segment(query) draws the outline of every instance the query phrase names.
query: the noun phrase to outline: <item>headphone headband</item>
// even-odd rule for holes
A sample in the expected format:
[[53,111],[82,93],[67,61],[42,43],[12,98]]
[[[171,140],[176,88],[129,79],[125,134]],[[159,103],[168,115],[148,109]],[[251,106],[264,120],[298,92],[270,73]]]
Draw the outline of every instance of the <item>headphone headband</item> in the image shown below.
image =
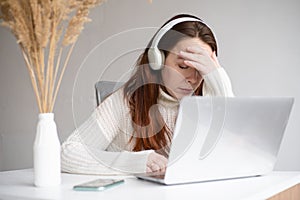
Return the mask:
[[157,34],[155,36],[151,44],[151,48],[157,48],[157,46],[160,40],[166,32],[170,30],[171,28],[177,24],[182,23],[180,22],[195,21],[202,22],[203,24],[203,21],[195,18],[189,17],[181,17],[183,18],[178,18],[171,21],[161,28]]
[[183,18],[178,18],[171,21],[162,27],[154,37],[151,43],[151,45],[149,49],[148,50],[148,59],[150,67],[154,70],[159,70],[161,69],[163,64],[164,64],[164,53],[157,48],[158,44],[161,39],[166,33],[168,31],[175,25],[180,23],[189,21],[193,22],[193,21],[205,23],[203,21],[196,18],[190,17],[181,17]]

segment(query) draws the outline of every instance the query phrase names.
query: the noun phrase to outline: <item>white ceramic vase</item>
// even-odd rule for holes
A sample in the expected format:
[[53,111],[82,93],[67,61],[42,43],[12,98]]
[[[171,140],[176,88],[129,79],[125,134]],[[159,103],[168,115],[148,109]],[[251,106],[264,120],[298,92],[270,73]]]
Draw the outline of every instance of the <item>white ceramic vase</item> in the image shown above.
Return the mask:
[[54,113],[40,113],[38,122],[36,135],[33,147],[34,172],[34,182],[35,186],[40,187],[45,187],[56,186],[60,185],[61,181],[61,167],[60,160],[61,162],[60,155],[60,144],[58,136],[56,124],[54,120]]

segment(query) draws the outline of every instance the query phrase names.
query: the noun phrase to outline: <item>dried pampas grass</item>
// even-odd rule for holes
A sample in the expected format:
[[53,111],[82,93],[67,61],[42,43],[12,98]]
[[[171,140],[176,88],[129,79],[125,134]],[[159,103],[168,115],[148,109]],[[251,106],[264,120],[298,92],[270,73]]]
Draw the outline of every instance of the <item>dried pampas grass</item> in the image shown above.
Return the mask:
[[[88,17],[90,9],[102,3],[104,0],[0,0],[0,17],[2,24],[10,29],[16,38],[22,52],[30,77],[37,101],[40,113],[44,113],[53,112],[53,109],[62,78],[75,44],[86,22],[91,21]],[[66,56],[62,51],[66,48]]]

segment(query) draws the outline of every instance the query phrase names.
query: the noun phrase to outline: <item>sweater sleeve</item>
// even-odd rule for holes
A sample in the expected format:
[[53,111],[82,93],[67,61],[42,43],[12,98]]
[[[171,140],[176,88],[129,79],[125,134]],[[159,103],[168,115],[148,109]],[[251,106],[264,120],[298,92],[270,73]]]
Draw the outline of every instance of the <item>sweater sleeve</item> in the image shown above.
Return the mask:
[[234,95],[233,93],[230,79],[227,74],[224,68],[220,67],[213,71],[203,77],[204,79],[203,92],[203,96],[216,96],[233,97]]
[[[121,174],[142,173],[146,172],[146,164],[148,156],[153,151],[151,150],[136,152],[125,151],[120,148],[118,151],[108,151],[107,149],[119,132],[119,124],[122,124],[126,116],[124,116],[124,105],[119,98],[123,98],[117,94],[116,95],[112,95],[103,102],[91,115],[83,124],[74,131],[62,145],[61,162],[63,172],[85,174]],[[124,141],[125,144],[128,141]]]

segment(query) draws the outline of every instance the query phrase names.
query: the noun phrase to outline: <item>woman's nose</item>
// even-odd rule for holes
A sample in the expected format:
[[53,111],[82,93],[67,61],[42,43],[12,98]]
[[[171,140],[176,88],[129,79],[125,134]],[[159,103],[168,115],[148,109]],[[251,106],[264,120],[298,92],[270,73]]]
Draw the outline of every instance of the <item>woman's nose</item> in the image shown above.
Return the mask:
[[186,75],[186,79],[189,83],[193,84],[197,82],[198,75],[198,71],[192,68],[193,69],[190,69],[188,73]]

